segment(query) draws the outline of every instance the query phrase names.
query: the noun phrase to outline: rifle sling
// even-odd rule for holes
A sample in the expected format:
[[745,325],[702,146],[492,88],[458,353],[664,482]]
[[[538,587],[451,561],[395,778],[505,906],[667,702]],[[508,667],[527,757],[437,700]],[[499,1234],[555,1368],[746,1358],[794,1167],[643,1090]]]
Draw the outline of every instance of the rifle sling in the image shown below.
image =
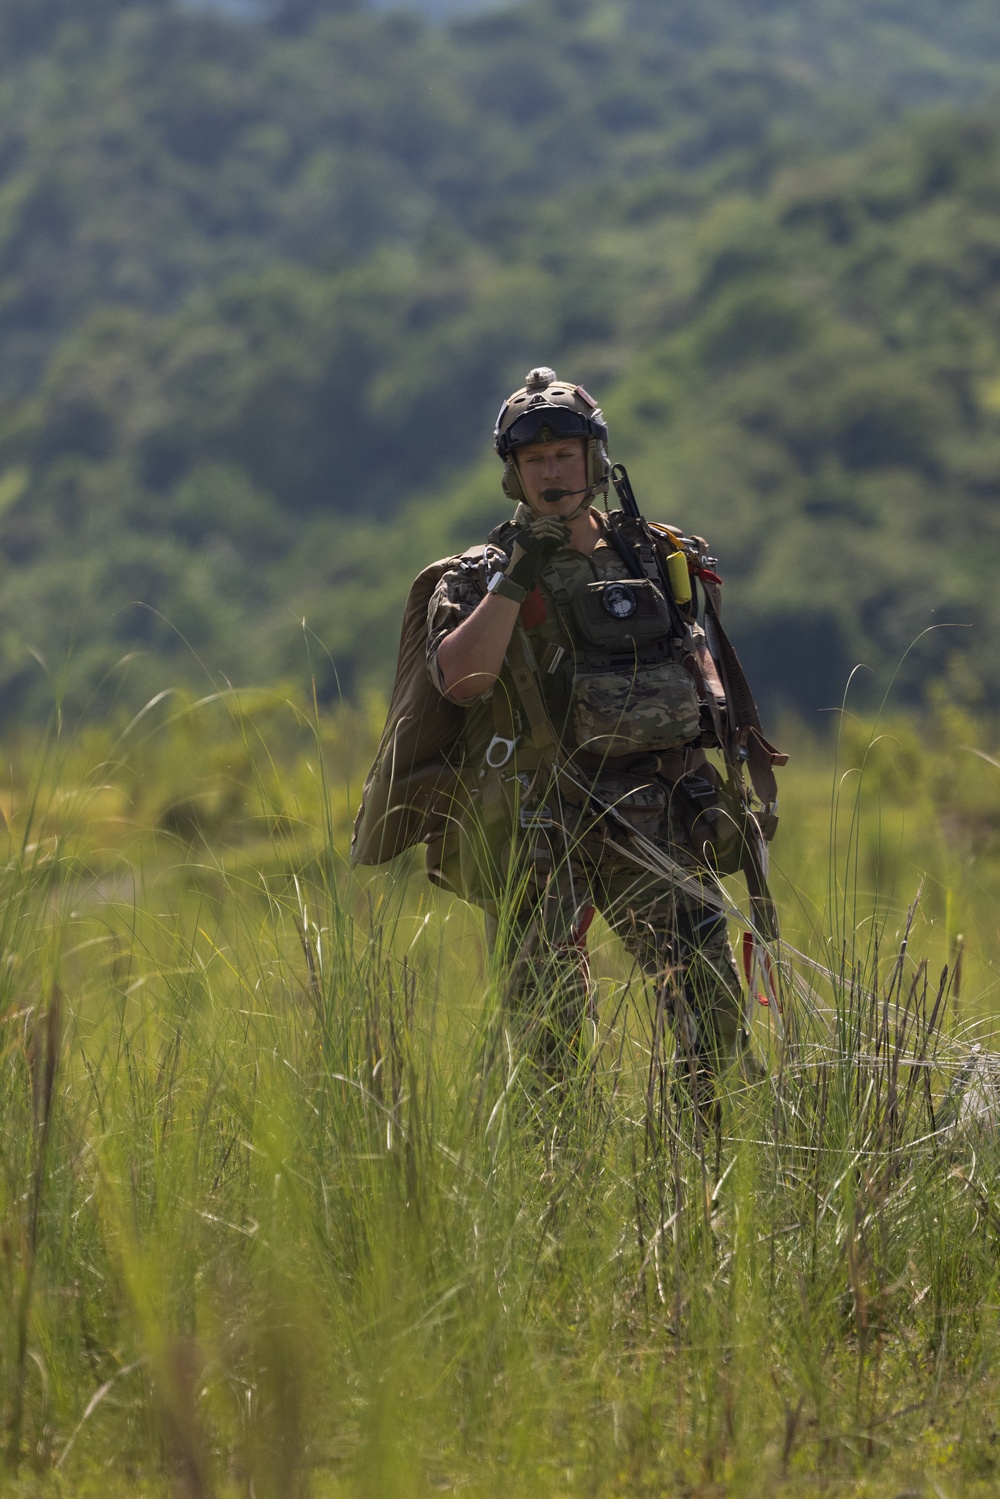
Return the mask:
[[739,659],[722,625],[718,610],[718,586],[705,584],[705,624],[709,648],[718,665],[726,696],[729,724],[728,758],[745,758],[752,786],[759,800],[770,810],[777,799],[777,786],[772,767],[787,764],[788,756],[774,747],[763,734],[757,709]]

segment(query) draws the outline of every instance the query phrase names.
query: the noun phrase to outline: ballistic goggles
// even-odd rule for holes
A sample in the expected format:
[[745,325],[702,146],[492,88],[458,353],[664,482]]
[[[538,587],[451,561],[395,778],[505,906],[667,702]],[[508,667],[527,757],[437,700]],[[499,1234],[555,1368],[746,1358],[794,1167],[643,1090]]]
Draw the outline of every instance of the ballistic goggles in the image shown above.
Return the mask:
[[505,460],[514,449],[535,443],[553,441],[573,437],[607,439],[607,427],[583,414],[566,407],[545,405],[524,412],[503,432],[498,431],[507,407],[500,415],[496,437],[496,451]]

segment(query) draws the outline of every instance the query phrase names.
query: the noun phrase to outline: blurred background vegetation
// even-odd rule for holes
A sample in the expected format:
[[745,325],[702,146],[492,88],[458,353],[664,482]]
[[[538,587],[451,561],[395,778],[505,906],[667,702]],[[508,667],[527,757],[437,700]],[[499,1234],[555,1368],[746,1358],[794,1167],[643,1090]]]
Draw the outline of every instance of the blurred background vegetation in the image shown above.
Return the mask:
[[406,585],[419,564],[478,537],[506,511],[488,438],[499,401],[533,363],[548,362],[594,389],[611,417],[614,457],[629,462],[647,512],[710,536],[728,582],[730,620],[762,698],[811,716],[838,703],[851,666],[866,664],[859,691],[877,702],[900,661],[899,700],[919,704],[933,683],[964,708],[987,705],[1000,684],[997,500],[1000,488],[1000,11],[976,0],[541,0],[498,8],[429,1],[409,11],[324,0],[0,0],[0,707],[8,724],[44,717],[56,692],[73,716],[124,712],[165,687],[225,679],[241,686],[315,681],[320,704],[386,687]]

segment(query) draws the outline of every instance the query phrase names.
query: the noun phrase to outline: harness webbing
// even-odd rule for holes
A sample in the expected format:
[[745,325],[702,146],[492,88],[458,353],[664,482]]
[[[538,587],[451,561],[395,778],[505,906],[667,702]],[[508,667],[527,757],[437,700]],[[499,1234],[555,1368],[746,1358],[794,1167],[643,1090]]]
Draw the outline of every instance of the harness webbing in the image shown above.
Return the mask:
[[531,663],[532,655],[531,648],[522,626],[519,622],[515,628],[507,654],[507,661],[512,679],[528,721],[533,747],[544,757],[555,757],[559,747],[559,742],[553,728]]

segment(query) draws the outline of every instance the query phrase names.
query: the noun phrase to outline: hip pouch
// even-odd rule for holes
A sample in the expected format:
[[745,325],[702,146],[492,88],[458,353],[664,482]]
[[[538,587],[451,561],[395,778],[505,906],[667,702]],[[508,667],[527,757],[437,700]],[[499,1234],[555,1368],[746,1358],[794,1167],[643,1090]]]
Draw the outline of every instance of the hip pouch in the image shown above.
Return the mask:
[[593,790],[600,801],[613,809],[634,831],[652,839],[660,832],[666,814],[667,802],[667,787],[663,782],[655,780],[641,781],[633,774],[604,771],[596,778]]
[[746,828],[746,797],[739,783],[731,778],[722,779],[712,764],[706,764],[701,769],[678,780],[671,790],[669,809],[670,828],[672,840],[688,849],[700,862],[720,875],[735,874],[741,869]]

